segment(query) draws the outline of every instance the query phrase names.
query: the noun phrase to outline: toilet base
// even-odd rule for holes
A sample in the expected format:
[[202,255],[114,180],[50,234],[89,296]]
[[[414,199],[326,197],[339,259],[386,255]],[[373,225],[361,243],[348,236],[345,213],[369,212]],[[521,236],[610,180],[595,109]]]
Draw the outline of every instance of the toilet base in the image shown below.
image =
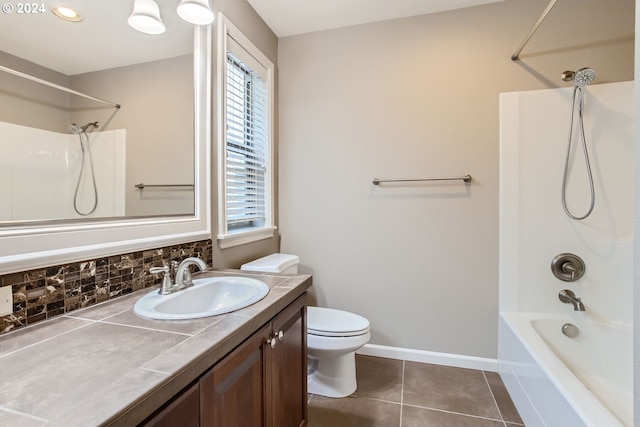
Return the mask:
[[324,357],[320,359],[309,357],[309,366],[317,364],[317,367],[308,374],[308,393],[334,398],[342,398],[350,395],[356,391],[357,387],[355,359],[355,351],[336,357]]

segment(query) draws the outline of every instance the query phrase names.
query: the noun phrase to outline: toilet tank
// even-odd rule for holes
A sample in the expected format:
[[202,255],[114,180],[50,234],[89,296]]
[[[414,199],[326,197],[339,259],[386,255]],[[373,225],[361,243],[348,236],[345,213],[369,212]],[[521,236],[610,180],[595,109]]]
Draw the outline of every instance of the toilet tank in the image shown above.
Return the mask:
[[241,265],[241,270],[255,272],[265,272],[289,274],[297,274],[298,271],[299,257],[295,255],[276,253],[269,255]]

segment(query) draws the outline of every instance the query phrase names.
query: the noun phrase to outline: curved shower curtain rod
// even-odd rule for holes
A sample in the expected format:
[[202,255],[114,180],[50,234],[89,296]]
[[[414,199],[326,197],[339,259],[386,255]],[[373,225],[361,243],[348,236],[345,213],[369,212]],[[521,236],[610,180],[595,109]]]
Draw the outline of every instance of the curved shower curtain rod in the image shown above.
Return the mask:
[[528,33],[516,51],[510,58],[514,61],[519,59],[519,55],[523,49],[537,30],[555,4],[556,4],[557,0],[551,0],[550,2],[540,16]]

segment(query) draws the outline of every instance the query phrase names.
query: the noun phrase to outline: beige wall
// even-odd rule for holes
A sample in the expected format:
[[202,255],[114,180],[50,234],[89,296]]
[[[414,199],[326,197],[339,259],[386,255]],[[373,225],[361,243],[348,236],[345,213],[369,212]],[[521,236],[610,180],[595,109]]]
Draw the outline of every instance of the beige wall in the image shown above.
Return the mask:
[[[66,132],[69,121],[69,112],[68,108],[71,95],[62,91],[42,85],[8,73],[0,71],[0,120],[6,122],[58,132]],[[20,72],[64,86],[70,85],[68,76],[0,51],[0,65],[11,69]]]
[[[211,187],[212,195],[212,224],[213,248],[213,263],[214,267],[237,268],[242,264],[248,261],[279,251],[279,243],[278,230],[273,238],[222,250],[218,247],[216,237],[218,233],[217,172],[216,167],[217,161],[216,152],[215,127],[213,128],[212,179]],[[212,5],[216,12],[220,11],[254,43],[273,63],[277,63],[278,47],[278,39],[250,5],[246,1],[230,0],[217,0]],[[212,55],[214,67],[217,54],[215,31],[214,32]],[[213,105],[215,110],[216,81],[214,73],[213,90],[214,100]],[[216,126],[216,111],[212,111],[212,125]],[[278,123],[276,114],[275,131],[277,141],[277,127]],[[278,224],[277,209],[274,222]],[[278,198],[276,193],[275,205],[278,206]]]
[[70,121],[81,125],[90,122],[99,121],[100,130],[127,129],[126,162],[126,216],[180,214],[194,213],[194,194],[192,188],[173,190],[166,188],[140,190],[134,187],[137,183],[154,184],[192,184],[194,180],[194,135],[193,128],[194,106],[193,73],[193,54],[72,76],[69,81],[72,89],[122,105],[119,109],[74,96],[71,102]]
[[[284,38],[279,41],[279,171],[281,251],[300,254],[304,272],[313,273],[315,299],[319,305],[345,309],[365,315],[372,322],[372,343],[414,349],[495,358],[497,345],[498,283],[498,93],[569,86],[559,78],[562,71],[591,66],[598,72],[596,84],[633,79],[634,33],[634,1],[565,0],[557,4],[516,63],[509,58],[548,2],[544,0],[510,0],[484,6]],[[468,174],[475,179],[469,186],[458,183],[374,187],[371,178],[404,178]],[[567,137],[558,135],[559,145]]]

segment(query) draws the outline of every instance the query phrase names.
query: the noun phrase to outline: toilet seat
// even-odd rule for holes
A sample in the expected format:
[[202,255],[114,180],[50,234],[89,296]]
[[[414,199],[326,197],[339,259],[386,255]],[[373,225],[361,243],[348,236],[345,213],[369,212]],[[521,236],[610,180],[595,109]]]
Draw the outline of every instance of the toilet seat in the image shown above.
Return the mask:
[[347,337],[363,335],[369,333],[369,321],[365,318],[356,314],[340,310],[334,309],[308,306],[307,309],[307,333],[311,335],[330,337]]

